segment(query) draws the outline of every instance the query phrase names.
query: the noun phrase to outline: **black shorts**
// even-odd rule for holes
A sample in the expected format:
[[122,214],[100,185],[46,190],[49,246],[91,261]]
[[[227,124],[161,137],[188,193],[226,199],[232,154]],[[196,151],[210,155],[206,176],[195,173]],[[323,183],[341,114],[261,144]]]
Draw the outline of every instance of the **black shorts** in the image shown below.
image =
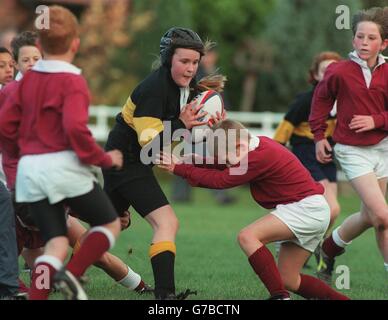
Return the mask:
[[324,164],[321,163],[316,160],[315,149],[315,143],[304,143],[302,144],[293,145],[292,150],[293,152],[298,158],[304,166],[308,169],[315,181],[319,181],[327,179],[330,182],[337,182],[337,170],[336,165],[333,160],[330,163]]
[[23,227],[17,217],[16,216],[15,222],[15,226],[17,242],[18,254],[19,256],[22,252],[23,248],[31,249],[35,249],[40,248],[45,246],[45,242],[42,238],[40,231],[32,230],[28,229],[25,227]]
[[168,200],[151,170],[150,176],[145,176],[131,180],[129,180],[117,186],[113,189],[109,189],[107,193],[119,215],[131,206],[143,217],[147,215],[151,212],[159,208],[169,204]]
[[117,219],[117,214],[108,197],[98,184],[94,184],[93,190],[86,194],[72,198],[68,198],[56,204],[50,204],[47,199],[27,204],[35,223],[41,232],[42,238],[46,242],[55,237],[62,236],[67,236],[67,216],[65,213],[65,205],[69,207],[78,214],[80,218],[88,223],[92,226],[98,226],[110,223]]
[[108,169],[102,170],[104,178],[104,188],[119,215],[120,215],[131,206],[143,217],[147,215],[151,212],[161,207],[170,204],[153,173],[152,165],[146,165],[141,162],[140,156],[141,148],[137,141],[137,135],[135,131],[127,125],[116,121],[116,124],[109,134],[105,149],[107,151],[115,149],[119,149],[123,154],[124,162],[122,170]]

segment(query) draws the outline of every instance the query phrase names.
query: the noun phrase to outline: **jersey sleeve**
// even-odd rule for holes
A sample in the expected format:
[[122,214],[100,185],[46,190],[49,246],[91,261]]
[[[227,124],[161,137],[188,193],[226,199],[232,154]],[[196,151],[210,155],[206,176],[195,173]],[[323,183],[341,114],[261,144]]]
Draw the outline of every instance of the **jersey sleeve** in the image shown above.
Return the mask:
[[311,130],[314,135],[314,141],[319,141],[325,139],[325,132],[328,125],[326,121],[331,111],[336,100],[337,95],[339,86],[339,77],[336,72],[335,64],[333,64],[328,67],[323,80],[319,82],[314,93],[311,108],[311,112],[309,118],[309,122]]
[[18,129],[20,124],[22,112],[20,101],[19,90],[14,90],[7,96],[3,95],[0,108],[0,149],[7,153],[10,157],[17,158],[19,153],[19,150],[17,142],[18,140]]
[[241,168],[236,167],[226,168],[222,170],[215,169],[203,168],[188,164],[180,164],[175,166],[173,173],[186,179],[192,186],[214,189],[222,189],[235,187],[249,182],[261,174],[261,168],[258,161],[252,161],[248,160],[245,167],[240,162]]
[[137,134],[139,144],[143,147],[151,143],[154,145],[157,144],[157,148],[162,149],[166,143],[171,143],[172,134],[177,130],[186,128],[184,124],[179,118],[167,119],[163,119],[164,115],[164,110],[166,102],[165,94],[160,87],[156,90],[147,90],[136,96],[131,96],[124,107],[127,111],[127,117],[126,122],[132,124]]
[[64,96],[64,99],[62,113],[62,121],[63,127],[72,148],[83,163],[107,168],[112,166],[112,162],[111,158],[96,142],[87,126],[88,121],[89,95],[86,83],[85,81],[78,81],[75,83],[72,81],[68,81],[73,83],[69,83],[69,87]]

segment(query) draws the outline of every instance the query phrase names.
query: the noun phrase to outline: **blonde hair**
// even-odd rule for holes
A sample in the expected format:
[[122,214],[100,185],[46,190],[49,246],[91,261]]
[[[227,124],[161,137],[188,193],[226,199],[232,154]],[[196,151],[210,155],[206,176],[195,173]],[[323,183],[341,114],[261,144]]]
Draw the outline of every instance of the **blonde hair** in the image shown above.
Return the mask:
[[[229,119],[225,119],[212,126],[212,131],[207,137],[208,147],[210,154],[215,157],[219,156],[219,150],[225,150],[227,155],[232,149],[236,147],[236,143],[247,138],[249,143],[251,136],[248,130],[244,125],[237,121]],[[231,131],[236,132],[232,139]]]
[[[218,92],[221,93],[224,89],[226,81],[227,81],[227,77],[221,74],[218,74],[217,71],[215,73],[208,75],[204,77],[199,80],[196,86],[196,90],[200,92],[209,90],[213,90]],[[204,47],[205,56],[208,52],[209,52],[215,49],[215,48],[217,44],[216,43],[209,40],[206,40]]]
[[73,40],[78,37],[79,33],[79,27],[77,19],[73,13],[69,10],[61,6],[54,5],[49,7],[49,28],[37,30],[38,35],[43,51],[49,54],[65,54],[69,49]]
[[226,76],[225,76],[221,74],[211,74],[200,79],[196,85],[196,89],[201,92],[203,91],[212,90],[219,92],[219,93],[223,91],[225,84],[227,80]]

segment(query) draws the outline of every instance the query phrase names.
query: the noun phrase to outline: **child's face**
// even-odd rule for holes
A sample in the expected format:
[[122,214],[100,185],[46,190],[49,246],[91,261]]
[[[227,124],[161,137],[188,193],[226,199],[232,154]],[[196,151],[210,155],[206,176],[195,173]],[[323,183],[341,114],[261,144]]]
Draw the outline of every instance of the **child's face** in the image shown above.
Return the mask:
[[176,84],[180,87],[188,87],[191,81],[197,72],[198,66],[200,59],[200,55],[197,51],[190,49],[181,48],[177,48],[174,53],[172,58],[171,69],[171,74],[172,78]]
[[357,30],[355,36],[353,40],[353,46],[356,51],[361,59],[366,61],[369,67],[373,67],[376,63],[378,54],[385,49],[387,45],[387,41],[383,41],[379,29],[378,25],[373,22],[366,21],[358,23]]
[[315,80],[320,81],[324,78],[324,74],[325,74],[327,67],[332,63],[337,61],[335,60],[324,60],[319,64],[318,71],[314,76]]
[[42,58],[41,54],[37,47],[33,46],[24,46],[19,49],[19,55],[16,67],[23,75],[34,66],[37,61]]
[[14,76],[14,61],[10,54],[6,53],[0,53],[0,84],[3,85],[8,83],[12,81]]

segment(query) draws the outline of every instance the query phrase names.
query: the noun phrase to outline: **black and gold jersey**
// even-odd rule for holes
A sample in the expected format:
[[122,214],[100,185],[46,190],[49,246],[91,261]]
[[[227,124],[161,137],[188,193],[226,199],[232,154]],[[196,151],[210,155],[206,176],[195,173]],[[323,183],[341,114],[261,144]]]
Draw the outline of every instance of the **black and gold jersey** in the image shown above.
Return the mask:
[[[121,115],[126,124],[136,132],[140,146],[143,146],[148,143],[164,130],[163,121],[170,121],[172,131],[181,128],[185,128],[183,122],[179,120],[180,108],[180,90],[171,77],[170,71],[167,67],[162,66],[151,74],[137,86],[123,107]],[[155,129],[153,134],[150,129]]]
[[[161,148],[165,140],[171,142],[171,134],[178,129],[184,129],[185,125],[179,118],[181,106],[180,97],[180,89],[172,79],[170,71],[167,67],[163,66],[153,72],[137,86],[127,100],[121,111],[116,118],[116,128],[114,128],[109,136],[106,147],[107,150],[118,149],[122,151],[124,155],[124,163],[128,162],[139,161],[139,156],[142,148],[149,143],[153,142],[158,135]],[[190,89],[189,102],[195,94],[194,89]],[[165,125],[169,125],[169,131],[165,130]],[[167,139],[163,135],[167,134]],[[192,85],[196,84],[193,80]]]
[[[315,87],[312,90],[299,94],[290,106],[289,110],[285,116],[284,119],[279,125],[275,133],[274,140],[286,145],[289,140],[291,145],[294,145],[302,143],[314,143],[314,138],[309,125],[308,120],[310,113],[312,100]],[[328,127],[324,135],[328,138],[331,137],[334,131],[336,119],[331,116],[327,121]]]

